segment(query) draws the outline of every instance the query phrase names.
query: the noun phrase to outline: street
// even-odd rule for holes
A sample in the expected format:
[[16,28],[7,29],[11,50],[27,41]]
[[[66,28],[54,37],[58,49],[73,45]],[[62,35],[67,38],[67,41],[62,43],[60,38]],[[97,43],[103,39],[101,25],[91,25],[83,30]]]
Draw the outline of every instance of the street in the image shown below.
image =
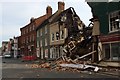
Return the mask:
[[35,64],[34,62],[30,62],[30,61],[23,62],[19,59],[2,59],[2,80],[6,80],[9,79],[14,80],[12,79],[20,80],[24,80],[26,78],[118,78],[118,76],[108,75],[99,73],[95,73],[91,72],[93,73],[87,71],[79,72],[75,72],[61,71],[51,70],[43,68],[32,68],[27,66],[30,65]]

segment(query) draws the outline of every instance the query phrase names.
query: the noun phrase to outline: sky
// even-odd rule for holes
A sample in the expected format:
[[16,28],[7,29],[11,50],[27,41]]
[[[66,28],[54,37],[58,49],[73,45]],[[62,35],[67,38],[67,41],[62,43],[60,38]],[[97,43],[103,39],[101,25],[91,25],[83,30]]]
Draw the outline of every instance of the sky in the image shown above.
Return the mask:
[[13,38],[15,36],[20,36],[20,28],[24,27],[26,25],[30,22],[30,18],[32,17],[37,18],[45,14],[46,14],[46,8],[48,5],[52,7],[53,13],[57,11],[58,7],[58,1],[64,1],[65,5],[65,9],[70,8],[68,7],[73,7],[80,18],[85,24],[86,25],[90,24],[89,19],[92,18],[91,8],[89,7],[85,1],[86,0],[1,0],[0,3],[0,46],[1,48],[2,41],[7,41],[10,39],[8,38]]

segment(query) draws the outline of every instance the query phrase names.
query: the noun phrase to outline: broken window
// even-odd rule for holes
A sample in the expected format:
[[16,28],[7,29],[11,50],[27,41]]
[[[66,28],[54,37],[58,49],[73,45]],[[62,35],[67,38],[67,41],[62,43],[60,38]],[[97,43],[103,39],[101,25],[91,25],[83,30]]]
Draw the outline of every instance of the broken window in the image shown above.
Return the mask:
[[54,33],[52,33],[51,36],[51,41],[54,41]]
[[59,40],[59,32],[56,32],[56,40]]
[[120,30],[120,11],[115,11],[117,12],[110,13],[109,17],[110,25],[110,32],[112,32]]

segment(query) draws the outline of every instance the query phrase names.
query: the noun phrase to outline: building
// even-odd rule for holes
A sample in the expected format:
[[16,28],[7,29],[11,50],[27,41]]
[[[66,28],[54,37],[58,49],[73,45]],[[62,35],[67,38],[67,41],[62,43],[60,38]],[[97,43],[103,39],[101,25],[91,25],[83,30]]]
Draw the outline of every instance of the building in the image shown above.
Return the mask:
[[2,41],[2,54],[1,55],[5,54],[3,53],[8,53],[8,41]]
[[20,27],[21,34],[20,39],[18,40],[20,40],[19,44],[20,52],[23,56],[24,54],[24,58],[28,56],[28,57],[31,56],[36,57],[36,29],[38,26],[39,25],[46,19],[51,15],[52,15],[52,9],[49,5],[46,9],[46,14],[42,16],[41,16],[38,18],[33,18],[33,16],[30,20],[30,23],[25,26],[21,28]]
[[13,38],[14,42],[14,58],[17,58],[18,55],[20,55],[19,52],[20,51],[18,47],[18,41],[19,43],[18,39],[19,41],[19,37],[15,37]]
[[100,40],[102,43],[102,48],[103,54],[101,55],[102,57],[102,62],[100,62],[109,66],[119,66],[119,63],[117,62],[120,62],[120,2],[100,2],[102,3],[98,2],[88,2],[88,4],[91,8],[93,15],[94,18],[95,16],[98,17],[100,24]]
[[8,44],[8,53],[11,54],[12,57],[14,57],[14,39],[10,38]]
[[[52,23],[53,19],[56,19],[54,18],[58,17],[59,14],[63,11],[64,11],[64,4],[65,6],[64,2],[58,2],[58,10],[52,15],[47,19],[40,25],[39,26],[36,30],[37,32],[37,54],[40,59],[48,58],[46,59],[51,58],[52,58],[50,54],[50,50],[51,46],[50,45],[50,40],[51,42],[50,37],[51,35],[49,34],[51,33],[50,30],[51,32],[50,26],[52,26],[51,21]],[[58,29],[56,28],[53,29],[54,32],[54,29]],[[54,58],[56,58],[55,56]]]
[[[71,32],[72,30],[68,28],[70,26],[66,26],[65,22],[63,21],[69,21],[66,23],[71,24],[72,24],[71,21],[72,20],[71,15],[72,13],[76,14],[73,8],[71,7],[65,10],[64,9],[65,3],[63,2],[58,2],[58,10],[51,16],[46,20],[36,29],[37,35],[37,53],[39,58],[40,56],[40,59],[54,59],[58,58],[63,55],[64,55],[63,50],[63,46],[65,42],[66,37],[72,34],[75,34]],[[68,17],[70,18],[67,20],[65,20],[67,16]]]
[[2,47],[0,47],[0,57],[2,54]]

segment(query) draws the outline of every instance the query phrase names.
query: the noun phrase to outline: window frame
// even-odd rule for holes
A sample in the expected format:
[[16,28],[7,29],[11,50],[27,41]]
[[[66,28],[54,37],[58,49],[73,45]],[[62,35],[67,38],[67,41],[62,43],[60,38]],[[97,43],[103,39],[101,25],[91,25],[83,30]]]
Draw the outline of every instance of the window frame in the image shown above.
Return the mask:
[[55,37],[54,33],[51,33],[51,42],[54,42],[55,38]]
[[[112,33],[112,32],[117,32],[117,31],[120,31],[120,21],[117,22],[117,21],[115,21],[116,20],[119,19],[120,20],[119,18],[120,18],[120,10],[118,10],[110,13],[110,12],[108,17],[109,17],[109,33]],[[117,18],[114,20],[114,18]],[[117,23],[118,23],[118,26],[117,26]],[[114,21],[111,20],[113,19]],[[114,25],[115,25],[115,26]]]

